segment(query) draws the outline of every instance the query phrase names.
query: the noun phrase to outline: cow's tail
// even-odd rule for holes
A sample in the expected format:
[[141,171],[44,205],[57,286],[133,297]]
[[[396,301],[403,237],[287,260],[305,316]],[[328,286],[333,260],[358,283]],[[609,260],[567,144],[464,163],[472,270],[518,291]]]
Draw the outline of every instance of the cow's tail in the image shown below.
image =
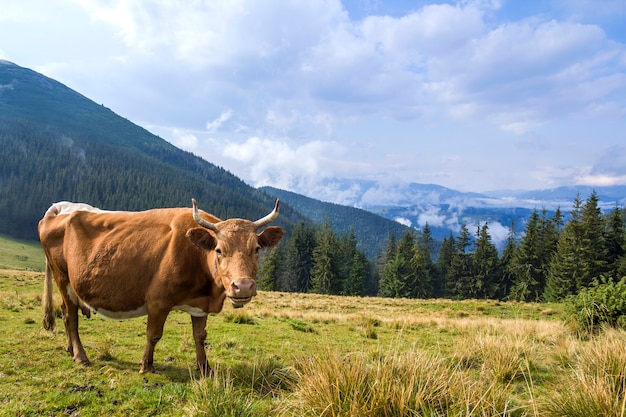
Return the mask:
[[42,300],[43,314],[43,325],[44,329],[49,330],[53,330],[55,325],[54,303],[53,300],[53,276],[50,264],[46,256],[46,273],[44,283],[44,287]]

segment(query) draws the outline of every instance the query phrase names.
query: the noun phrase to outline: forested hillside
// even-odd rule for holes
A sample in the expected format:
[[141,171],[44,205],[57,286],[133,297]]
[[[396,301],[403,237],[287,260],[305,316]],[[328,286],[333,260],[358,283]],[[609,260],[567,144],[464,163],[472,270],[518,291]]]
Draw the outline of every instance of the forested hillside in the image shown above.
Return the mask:
[[[196,198],[201,208],[224,218],[232,217],[257,218],[266,214],[273,206],[274,198],[249,186],[230,173],[187,152],[183,151],[57,82],[32,71],[4,61],[0,61],[0,233],[20,238],[37,239],[36,224],[51,203],[61,200],[82,201],[105,209],[139,210],[156,207],[177,206],[190,206],[192,197]],[[282,208],[277,224],[290,228],[292,224],[307,219],[285,204]]]

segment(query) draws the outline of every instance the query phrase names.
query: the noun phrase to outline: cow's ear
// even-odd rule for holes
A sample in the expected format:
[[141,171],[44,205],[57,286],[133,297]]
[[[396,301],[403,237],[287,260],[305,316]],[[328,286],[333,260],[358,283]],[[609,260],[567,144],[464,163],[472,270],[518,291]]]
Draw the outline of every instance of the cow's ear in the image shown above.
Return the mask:
[[258,236],[258,243],[262,248],[266,248],[275,246],[280,240],[283,236],[285,232],[281,227],[275,226],[271,226],[267,228],[262,232]]
[[195,245],[201,249],[208,250],[213,250],[216,246],[216,241],[215,237],[204,228],[193,228],[187,231],[186,235]]

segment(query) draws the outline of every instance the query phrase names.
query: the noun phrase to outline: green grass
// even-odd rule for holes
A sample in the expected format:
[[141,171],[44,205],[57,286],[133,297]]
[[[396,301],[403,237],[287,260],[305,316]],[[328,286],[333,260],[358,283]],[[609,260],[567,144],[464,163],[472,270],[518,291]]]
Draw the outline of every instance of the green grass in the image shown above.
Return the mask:
[[261,292],[242,312],[226,305],[224,313],[208,317],[207,355],[216,375],[210,379],[201,379],[195,369],[195,356],[189,315],[175,312],[170,315],[155,353],[156,374],[140,375],[138,371],[145,338],[145,318],[122,321],[80,317],[81,337],[93,365],[87,368],[76,366],[64,350],[65,336],[61,319],[53,333],[41,328],[41,306],[42,272],[0,270],[0,404],[0,415],[163,416],[409,416],[537,416],[584,415],[592,409],[619,416],[624,399],[626,366],[625,332],[607,332],[584,342],[563,324],[563,308],[558,304],[505,303],[492,301],[400,300]]
[[14,269],[21,270],[44,271],[45,267],[45,259],[43,251],[39,242],[27,241],[19,240],[2,235],[0,235],[0,269]]

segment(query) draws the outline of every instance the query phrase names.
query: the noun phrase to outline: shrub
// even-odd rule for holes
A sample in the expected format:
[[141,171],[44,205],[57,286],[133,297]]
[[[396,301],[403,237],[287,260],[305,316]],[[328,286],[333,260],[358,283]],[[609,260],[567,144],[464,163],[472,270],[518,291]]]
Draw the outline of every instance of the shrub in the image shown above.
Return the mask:
[[617,282],[611,278],[607,279],[601,276],[600,280],[594,280],[591,287],[582,289],[578,294],[569,298],[566,304],[566,310],[569,314],[578,330],[584,333],[594,333],[600,328],[605,326],[626,329],[626,276]]

